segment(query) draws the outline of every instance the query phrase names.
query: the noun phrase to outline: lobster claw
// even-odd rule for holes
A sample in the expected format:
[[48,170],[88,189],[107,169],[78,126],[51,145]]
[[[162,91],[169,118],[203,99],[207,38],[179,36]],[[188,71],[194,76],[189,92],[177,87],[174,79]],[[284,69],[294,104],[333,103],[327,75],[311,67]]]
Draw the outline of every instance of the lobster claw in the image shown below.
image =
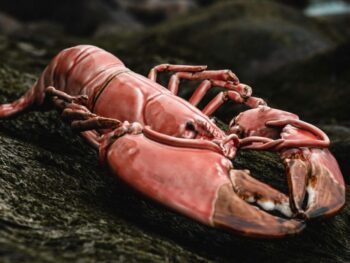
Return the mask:
[[277,191],[264,190],[266,185],[262,183],[257,185],[249,179],[245,171],[234,170],[231,161],[224,157],[219,146],[209,141],[185,139],[181,139],[158,133],[145,126],[141,132],[133,132],[124,125],[102,139],[100,150],[100,156],[115,174],[132,187],[149,197],[171,208],[205,224],[219,227],[250,236],[279,237],[298,233],[305,227],[302,221],[274,216],[248,203],[252,196],[258,196],[261,204],[274,202],[288,204],[288,198]]
[[248,203],[239,197],[233,190],[231,184],[226,184],[221,187],[218,192],[218,198],[215,203],[215,211],[213,217],[213,225],[235,232],[245,235],[259,237],[281,237],[296,234],[302,231],[305,225],[300,221],[278,217],[272,215]]
[[[282,237],[288,235],[296,234],[302,231],[305,225],[299,220],[285,219],[291,215],[291,211],[289,205],[288,197],[269,186],[251,177],[248,170],[237,170],[231,169],[230,174],[232,185],[228,184],[222,186],[218,193],[218,197],[215,204],[215,212],[213,217],[215,225],[246,235],[252,236],[273,237]],[[268,211],[274,211],[284,214],[284,218],[271,215]],[[256,205],[248,204],[252,203]]]
[[[310,219],[330,216],[340,211],[345,206],[345,185],[343,177],[336,160],[328,149],[330,143],[326,134],[316,127],[308,123],[302,121],[294,114],[264,106],[246,111],[238,115],[232,123],[231,131],[235,133],[238,131],[245,137],[242,141],[247,140],[252,137],[261,136],[267,140],[267,143],[261,143],[244,146],[241,148],[260,149],[271,149],[279,152],[287,171],[290,197],[290,204],[295,216]],[[275,143],[268,141],[272,139]]]
[[271,127],[275,126],[279,127],[283,127],[281,137],[286,140],[275,148],[280,150],[282,160],[283,160],[287,171],[291,198],[291,205],[299,216],[304,216],[309,219],[324,217],[329,217],[342,209],[345,204],[345,183],[337,162],[328,149],[329,144],[329,140],[326,134],[315,126],[297,119],[283,119],[281,120],[269,121],[265,124]]
[[328,149],[304,149],[302,150],[285,150],[282,156],[288,175],[289,184],[291,196],[291,205],[300,216],[304,216],[309,219],[331,216],[343,208],[345,204],[345,186],[344,181],[336,161]]

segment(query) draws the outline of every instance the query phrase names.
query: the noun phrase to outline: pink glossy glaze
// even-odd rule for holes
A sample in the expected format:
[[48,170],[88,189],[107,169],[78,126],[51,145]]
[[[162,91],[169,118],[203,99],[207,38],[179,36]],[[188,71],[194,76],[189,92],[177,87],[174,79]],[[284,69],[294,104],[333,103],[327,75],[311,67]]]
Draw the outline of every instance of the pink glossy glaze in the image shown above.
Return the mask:
[[[141,134],[139,135],[125,135],[117,140],[110,148],[107,154],[108,163],[113,172],[134,188],[151,198],[155,200],[206,224],[212,224],[212,219],[217,193],[221,185],[231,183],[228,177],[229,171],[232,167],[231,162],[220,154],[207,150],[175,147],[158,143],[145,137]],[[202,160],[206,160],[205,165]]]
[[[304,224],[294,220],[286,220],[273,216],[247,204],[241,197],[260,197],[259,201],[269,209],[273,205],[282,205],[282,211],[289,215],[289,209],[285,208],[287,197],[277,191],[272,194],[269,187],[250,177],[248,172],[244,170],[233,172],[231,162],[223,156],[233,158],[239,138],[233,134],[227,137],[204,113],[212,113],[227,99],[256,108],[240,114],[230,132],[243,131],[243,137],[249,137],[241,145],[250,144],[257,147],[261,145],[279,150],[286,166],[293,191],[291,195],[295,210],[300,212],[307,185],[311,200],[304,212],[310,218],[333,214],[340,210],[344,203],[345,191],[343,179],[336,161],[327,149],[329,142],[328,137],[316,127],[300,121],[296,115],[267,107],[259,107],[264,102],[258,98],[250,97],[251,89],[239,84],[237,77],[229,70],[203,71],[206,67],[198,66],[180,66],[164,64],[153,68],[148,79],[126,68],[124,64],[112,54],[93,46],[81,45],[61,51],[46,68],[40,78],[30,90],[18,100],[12,103],[0,105],[0,118],[12,116],[36,104],[40,106],[43,102],[46,94],[51,94],[50,101],[61,110],[70,107],[81,128],[86,139],[96,147],[100,145],[100,155],[104,157],[107,151],[107,163],[115,174],[136,189],[148,196],[172,208],[204,223],[223,227],[249,235],[268,236],[283,236],[300,232]],[[177,96],[154,81],[158,72],[167,69],[181,70],[194,69],[194,72],[178,72],[172,76],[169,87],[172,92],[177,93],[180,78],[192,80],[204,80],[203,84],[190,100],[196,104],[213,84],[232,90],[220,94],[214,98],[202,112],[193,105]],[[113,130],[101,141],[98,133],[93,128],[103,133]],[[107,126],[101,126],[103,117],[114,118],[104,120]],[[88,102],[84,98],[78,95],[87,95]],[[266,121],[275,121],[268,125]]]
[[[271,139],[275,139],[284,140],[274,149],[279,151],[287,172],[291,199],[292,204],[296,211],[309,219],[313,218],[330,216],[340,211],[345,204],[345,183],[337,162],[328,149],[329,143],[328,136],[319,129],[312,125],[299,120],[298,116],[287,112],[267,107],[260,107],[242,113],[235,119],[230,128],[231,132],[240,134],[244,137],[255,136],[264,136]],[[308,192],[307,205],[303,210],[303,202]],[[261,143],[250,148],[258,149],[261,148]]]
[[[334,179],[341,185],[345,185],[344,179],[338,164],[335,158],[327,148],[323,149],[317,148],[313,148],[309,149],[310,153],[305,155],[310,157],[310,162],[321,165],[327,168]],[[281,138],[289,140],[302,140],[306,139],[317,140],[318,138],[312,133],[295,127],[288,124],[283,130],[282,135],[281,133]]]
[[34,87],[37,98],[40,103],[43,99],[45,87],[52,86],[71,95],[87,95],[89,98],[89,109],[100,116],[114,118],[122,121],[137,122],[146,125],[159,132],[174,136],[181,137],[187,122],[197,120],[206,124],[215,134],[215,138],[223,138],[225,135],[223,131],[210,121],[209,117],[188,102],[178,97],[162,86],[153,81],[126,68],[124,64],[112,54],[94,46],[82,45],[63,50],[50,63],[44,71],[41,77]]
[[156,131],[170,135],[180,137],[186,123],[189,121],[193,122],[197,120],[207,123],[215,130],[219,138],[223,138],[225,133],[213,124],[208,117],[195,107],[186,101],[174,95],[163,87],[136,73],[132,72],[126,72],[117,76],[104,91],[98,99],[94,108],[94,112],[99,115],[118,119],[123,121],[127,120],[131,122],[135,121],[149,126]]

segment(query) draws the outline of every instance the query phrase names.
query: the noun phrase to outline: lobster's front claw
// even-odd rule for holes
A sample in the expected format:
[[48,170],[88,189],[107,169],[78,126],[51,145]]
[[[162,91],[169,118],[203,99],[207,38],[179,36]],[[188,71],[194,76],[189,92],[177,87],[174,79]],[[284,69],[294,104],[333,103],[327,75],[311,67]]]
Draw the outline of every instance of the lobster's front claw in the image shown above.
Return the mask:
[[[279,237],[299,233],[304,227],[303,223],[293,219],[285,219],[289,214],[288,209],[281,209],[288,215],[283,217],[274,216],[262,210],[271,210],[272,202],[276,207],[285,205],[289,206],[288,197],[266,185],[251,178],[245,169],[241,171],[233,169],[231,161],[221,154],[220,147],[213,143],[206,141],[177,138],[155,132],[148,127],[144,127],[142,131],[133,132],[132,125],[123,124],[108,136],[103,138],[100,145],[100,156],[114,173],[121,179],[134,188],[149,197],[179,212],[208,225],[225,228],[231,231],[250,236],[273,237]],[[254,199],[254,204],[247,203]]]
[[[344,207],[345,201],[345,185],[343,177],[336,160],[328,149],[330,142],[328,136],[321,130],[312,124],[299,120],[298,116],[294,114],[265,106],[258,107],[241,113],[230,123],[230,132],[241,136],[241,148],[258,149],[268,149],[279,152],[287,171],[291,206],[294,216],[309,219],[331,216],[338,212]],[[255,137],[261,137],[266,138],[259,143]],[[267,140],[274,140],[275,142],[271,142]]]
[[233,190],[232,185],[226,184],[221,187],[218,194],[218,197],[215,204],[215,212],[213,218],[214,225],[245,235],[259,237],[273,237],[273,238],[296,234],[302,231],[305,226],[303,222],[291,219],[282,219],[284,218],[274,216],[256,207],[249,204],[238,196]]
[[[304,223],[300,221],[292,219],[288,219],[292,214],[289,204],[289,198],[282,193],[268,185],[257,180],[250,176],[249,170],[240,170],[232,169],[230,172],[231,185],[226,185],[222,186],[218,194],[214,217],[214,224],[251,236],[276,237],[281,237],[296,234],[302,231],[304,227]],[[284,217],[276,217],[266,211],[274,211]]]
[[331,153],[326,149],[311,149],[308,151],[293,151],[290,154],[287,150],[282,156],[288,173],[290,192],[291,205],[300,216],[310,219],[332,216],[343,208],[345,204],[345,184],[337,163]]

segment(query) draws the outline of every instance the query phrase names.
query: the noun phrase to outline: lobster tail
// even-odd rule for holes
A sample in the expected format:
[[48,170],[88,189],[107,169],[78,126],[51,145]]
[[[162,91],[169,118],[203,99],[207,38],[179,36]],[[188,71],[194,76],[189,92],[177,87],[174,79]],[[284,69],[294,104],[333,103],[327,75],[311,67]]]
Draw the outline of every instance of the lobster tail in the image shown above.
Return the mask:
[[35,89],[35,85],[25,93],[22,97],[17,100],[12,102],[13,103],[8,103],[0,105],[0,118],[8,118],[18,114],[26,110],[32,106],[34,104],[36,100]]

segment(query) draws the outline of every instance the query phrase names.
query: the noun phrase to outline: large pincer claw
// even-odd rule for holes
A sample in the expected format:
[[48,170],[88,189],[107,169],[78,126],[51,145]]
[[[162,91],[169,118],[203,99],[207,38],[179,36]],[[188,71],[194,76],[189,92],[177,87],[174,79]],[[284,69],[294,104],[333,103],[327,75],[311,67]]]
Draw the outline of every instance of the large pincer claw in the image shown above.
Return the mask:
[[290,191],[291,205],[299,216],[303,216],[309,219],[332,216],[343,208],[345,204],[345,186],[344,181],[337,163],[328,149],[304,149],[302,150],[286,150],[282,155],[283,161],[287,171]]
[[[234,135],[230,136],[220,144],[205,140],[186,139],[178,138],[159,133],[138,123],[131,123],[102,117],[92,113],[82,105],[73,102],[64,94],[56,92],[52,98],[57,108],[62,111],[62,116],[77,130],[88,133],[85,137],[93,143],[99,150],[100,162],[108,166],[113,173],[132,187],[149,197],[173,209],[210,226],[220,227],[249,236],[274,237],[281,237],[298,233],[304,228],[304,222],[289,218],[291,213],[288,197],[274,189],[252,178],[246,170],[234,170],[231,161],[222,154],[222,148],[230,141],[238,138]],[[278,211],[281,216],[275,216],[269,212],[273,210]],[[99,132],[102,128],[105,132],[101,137]]]
[[326,134],[315,126],[297,119],[285,119],[287,120],[270,121],[266,123],[268,126],[283,127],[281,136],[287,140],[276,147],[281,151],[281,156],[287,171],[290,190],[291,205],[300,216],[304,216],[309,219],[321,217],[327,217],[333,215],[344,207],[345,203],[345,183],[337,162],[328,149],[329,144],[329,140]]
[[[271,187],[251,177],[248,170],[236,170],[232,169],[230,172],[230,177],[232,185],[225,185],[221,187],[216,201],[215,212],[213,218],[214,224],[248,236],[263,237],[282,237],[299,233],[306,227],[302,221],[287,218],[293,214],[290,209],[288,197]],[[276,216],[270,213],[273,212],[281,216]]]
[[[111,137],[114,141],[105,137],[107,143],[101,142],[100,155],[116,175],[135,189],[149,197],[177,211],[205,224],[226,229],[230,231],[250,236],[271,237],[282,237],[296,234],[303,230],[305,224],[301,221],[287,218],[290,212],[288,199],[285,195],[250,177],[247,171],[234,170],[231,162],[221,154],[220,147],[212,142],[199,140],[177,138],[158,133],[146,126],[141,133],[133,134],[126,130]],[[272,210],[280,210],[283,216],[275,216],[268,212]]]
[[[267,149],[278,151],[285,166],[287,172],[290,197],[290,203],[294,216],[306,219],[311,219],[330,216],[340,211],[345,206],[345,185],[343,177],[336,160],[328,149],[330,143],[326,134],[316,127],[308,123],[301,121],[295,114],[263,106],[241,113],[232,123],[231,131],[241,135],[243,143],[253,141],[253,144],[243,145],[242,148],[259,149]],[[256,136],[264,137],[260,143],[256,143]]]

